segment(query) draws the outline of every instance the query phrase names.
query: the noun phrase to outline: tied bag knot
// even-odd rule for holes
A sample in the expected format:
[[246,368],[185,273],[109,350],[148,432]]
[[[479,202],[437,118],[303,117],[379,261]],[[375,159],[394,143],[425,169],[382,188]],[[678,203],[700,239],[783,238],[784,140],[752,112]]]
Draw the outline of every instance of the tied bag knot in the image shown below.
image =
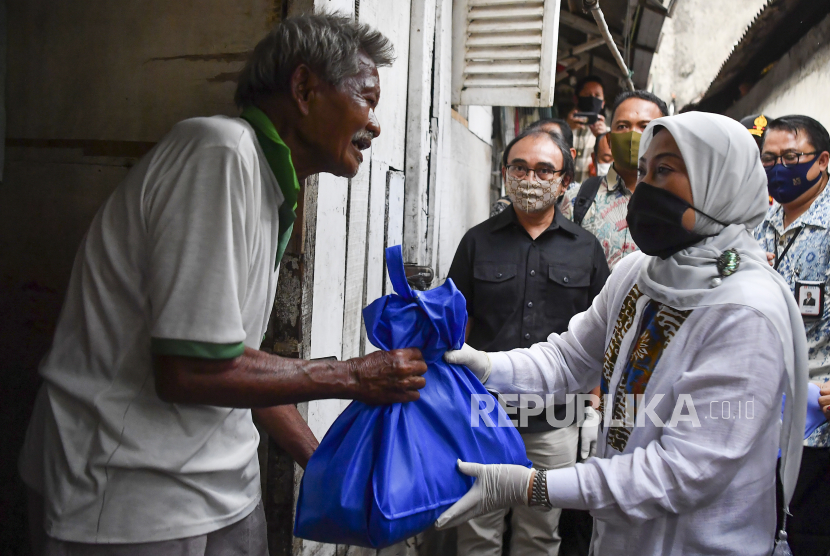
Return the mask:
[[463,344],[467,321],[466,300],[450,279],[438,288],[422,292],[412,290],[406,279],[400,245],[386,250],[388,272],[394,291],[398,294],[381,297],[363,310],[368,340],[379,349],[388,350],[414,347],[420,349],[425,360],[428,364],[440,361],[446,351],[460,349]]
[[[502,409],[468,368],[446,363],[442,358],[444,351],[462,347],[467,319],[465,299],[449,279],[440,287],[424,292],[414,292],[406,282],[400,245],[386,250],[387,268],[396,293],[382,297],[363,310],[368,339],[379,349],[420,348],[427,364],[426,384],[418,401],[373,407],[354,400],[336,419],[309,462],[302,480],[296,514],[294,536],[321,542],[382,548],[409,538],[431,526],[440,515],[467,492],[475,480],[457,471],[456,461],[517,464],[530,467],[521,438],[513,426],[493,426],[508,421]],[[477,427],[473,425],[471,403],[476,403],[481,418]]]

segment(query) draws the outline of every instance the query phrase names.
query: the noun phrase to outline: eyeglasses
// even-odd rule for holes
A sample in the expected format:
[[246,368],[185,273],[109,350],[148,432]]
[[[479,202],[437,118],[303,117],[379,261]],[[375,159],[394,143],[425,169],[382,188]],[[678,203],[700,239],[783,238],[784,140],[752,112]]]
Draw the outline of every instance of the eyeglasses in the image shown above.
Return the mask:
[[761,154],[761,159],[762,165],[766,168],[772,168],[779,159],[784,167],[790,167],[798,164],[801,156],[815,155],[817,152],[802,153],[792,152],[788,152],[778,156],[768,153]]
[[563,171],[564,170],[559,170],[549,167],[541,167],[534,169],[530,169],[523,165],[507,165],[507,171],[510,176],[517,179],[524,179],[531,171],[539,180],[546,181],[553,179],[554,175]]

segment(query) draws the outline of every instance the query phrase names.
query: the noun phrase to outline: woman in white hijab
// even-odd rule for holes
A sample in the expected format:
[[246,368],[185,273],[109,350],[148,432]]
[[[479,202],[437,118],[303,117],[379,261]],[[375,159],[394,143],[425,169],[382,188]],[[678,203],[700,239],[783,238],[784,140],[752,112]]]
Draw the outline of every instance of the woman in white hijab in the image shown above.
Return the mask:
[[[807,393],[807,351],[801,316],[788,287],[772,269],[750,232],[763,218],[767,205],[766,177],[754,141],[740,123],[716,114],[691,113],[654,120],[643,133],[640,150],[640,182],[629,204],[628,223],[633,238],[642,251],[622,260],[589,310],[572,318],[567,332],[526,349],[486,354],[466,346],[445,356],[448,361],[466,365],[494,392],[517,395],[519,408],[526,407],[521,395],[550,395],[561,404],[568,393],[587,392],[599,382],[603,393],[603,418],[595,458],[567,469],[542,470],[459,462],[460,471],[477,479],[470,491],[438,519],[437,528],[449,528],[494,508],[525,504],[590,510],[595,518],[593,555],[705,555],[718,554],[767,555],[773,552],[776,518],[775,471],[780,446],[784,500],[791,498],[798,472]],[[782,427],[781,402],[787,394]]]

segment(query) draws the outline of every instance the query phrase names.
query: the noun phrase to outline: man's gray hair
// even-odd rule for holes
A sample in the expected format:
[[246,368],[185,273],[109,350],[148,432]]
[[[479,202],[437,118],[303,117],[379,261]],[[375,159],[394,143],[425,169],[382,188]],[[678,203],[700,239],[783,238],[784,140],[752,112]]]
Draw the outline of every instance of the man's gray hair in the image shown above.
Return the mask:
[[390,40],[377,30],[343,16],[331,14],[297,16],[285,19],[262,40],[258,43],[240,75],[234,100],[240,109],[253,104],[258,100],[279,93],[287,93],[290,88],[290,79],[298,65],[305,64],[316,74],[331,85],[338,86],[347,78],[359,74],[359,53],[364,51],[377,67],[390,65],[394,60],[394,49]]

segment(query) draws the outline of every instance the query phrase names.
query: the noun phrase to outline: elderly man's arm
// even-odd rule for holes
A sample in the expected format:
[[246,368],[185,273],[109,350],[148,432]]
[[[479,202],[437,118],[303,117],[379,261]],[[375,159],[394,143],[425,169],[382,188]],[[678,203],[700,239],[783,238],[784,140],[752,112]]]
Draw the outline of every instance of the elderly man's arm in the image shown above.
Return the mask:
[[154,369],[156,392],[162,400],[171,403],[197,404],[244,408],[263,408],[325,398],[354,399],[371,404],[383,404],[413,401],[419,398],[419,389],[425,385],[426,366],[419,351],[415,348],[375,352],[365,357],[342,361],[312,361],[283,358],[246,347],[242,355],[231,359],[211,359],[166,355],[154,355]]
[[305,468],[311,456],[319,444],[316,438],[294,405],[290,404],[265,408],[257,408],[252,410],[254,419],[267,431],[268,435],[296,461],[301,467]]

